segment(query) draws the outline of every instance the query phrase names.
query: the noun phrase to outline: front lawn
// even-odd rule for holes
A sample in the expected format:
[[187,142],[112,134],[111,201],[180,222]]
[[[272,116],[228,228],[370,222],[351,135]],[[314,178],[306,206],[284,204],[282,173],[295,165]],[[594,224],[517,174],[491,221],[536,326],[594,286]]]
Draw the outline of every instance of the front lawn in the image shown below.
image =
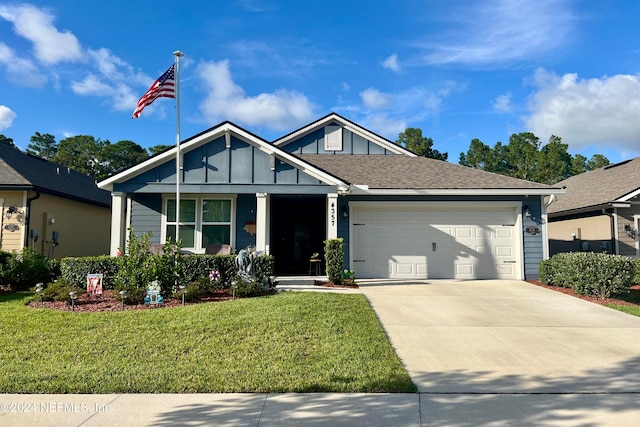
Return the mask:
[[273,296],[170,308],[94,313],[65,312],[25,307],[26,294],[19,298],[14,295],[0,295],[0,393],[198,393],[221,392],[416,392],[415,387],[387,339],[379,322],[364,296],[323,293],[281,293]]

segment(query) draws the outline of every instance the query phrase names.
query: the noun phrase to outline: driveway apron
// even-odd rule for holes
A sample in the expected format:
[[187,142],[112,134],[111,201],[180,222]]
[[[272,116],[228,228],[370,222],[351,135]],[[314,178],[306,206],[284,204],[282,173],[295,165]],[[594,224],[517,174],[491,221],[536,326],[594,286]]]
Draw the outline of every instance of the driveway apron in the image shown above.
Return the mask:
[[508,394],[527,393],[640,393],[640,318],[521,281],[375,281],[359,280],[360,289],[366,295],[412,379],[421,393],[504,393]]

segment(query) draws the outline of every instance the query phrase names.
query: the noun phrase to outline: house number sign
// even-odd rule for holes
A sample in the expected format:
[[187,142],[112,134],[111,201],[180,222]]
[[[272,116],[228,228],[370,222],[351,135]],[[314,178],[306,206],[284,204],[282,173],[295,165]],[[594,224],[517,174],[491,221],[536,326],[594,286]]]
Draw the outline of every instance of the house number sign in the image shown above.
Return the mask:
[[330,217],[331,225],[334,226],[336,221],[336,215],[335,202],[331,202],[330,207]]
[[14,232],[20,229],[19,225],[15,224],[8,224],[4,226],[5,230],[7,230],[11,232]]

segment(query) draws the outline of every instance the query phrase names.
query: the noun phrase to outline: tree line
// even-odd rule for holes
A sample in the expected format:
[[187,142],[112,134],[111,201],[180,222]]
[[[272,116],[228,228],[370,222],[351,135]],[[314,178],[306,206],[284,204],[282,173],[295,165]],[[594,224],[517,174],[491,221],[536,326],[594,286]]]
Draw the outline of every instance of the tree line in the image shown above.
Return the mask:
[[[589,159],[579,154],[574,155],[568,154],[568,144],[563,144],[560,137],[552,135],[544,146],[538,137],[529,131],[510,135],[508,144],[498,142],[492,147],[475,138],[471,142],[467,152],[460,153],[459,164],[477,169],[546,184],[553,184],[575,175],[611,164],[603,154],[595,154]],[[52,134],[36,132],[31,138],[26,152],[57,163],[88,175],[100,181],[115,173],[135,165],[158,153],[168,149],[169,145],[158,145],[145,149],[131,140],[122,140],[113,144],[108,140],[97,139],[89,135],[80,135],[67,138],[57,142]],[[448,153],[435,150],[432,138],[424,137],[420,128],[409,128],[400,133],[395,143],[404,147],[418,155],[444,161],[448,161]],[[0,134],[0,143],[18,148],[10,138]]]
[[[138,164],[153,155],[163,151],[171,147],[166,145],[156,145],[147,150],[130,140],[122,140],[115,143],[88,135],[79,135],[66,138],[56,142],[55,137],[51,134],[35,132],[30,141],[25,152],[52,161],[92,177],[98,181],[102,180],[115,173]],[[12,139],[0,134],[0,143],[19,149]]]
[[[575,175],[609,165],[610,161],[603,154],[595,154],[589,159],[580,154],[572,155],[568,153],[568,144],[563,144],[560,137],[552,135],[547,143],[542,146],[540,138],[529,131],[510,135],[508,145],[498,141],[492,148],[478,139],[473,139],[467,152],[460,153],[459,164],[477,169],[546,184],[553,184]],[[408,128],[399,134],[396,144],[400,145],[421,156],[447,161],[448,157],[448,152],[440,152],[433,148],[433,139],[422,136],[422,130],[418,128]]]

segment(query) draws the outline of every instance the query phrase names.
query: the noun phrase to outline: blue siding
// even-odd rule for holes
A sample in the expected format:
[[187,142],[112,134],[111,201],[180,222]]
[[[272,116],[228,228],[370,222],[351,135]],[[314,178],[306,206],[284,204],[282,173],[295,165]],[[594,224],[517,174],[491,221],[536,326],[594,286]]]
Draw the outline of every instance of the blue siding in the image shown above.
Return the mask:
[[543,240],[541,232],[533,235],[525,231],[527,227],[537,227],[540,231],[542,230],[541,215],[543,201],[541,197],[535,196],[522,199],[523,207],[527,206],[531,213],[531,219],[528,219],[523,216],[523,222],[524,266],[526,279],[537,279],[539,270],[538,267],[543,258]]
[[205,145],[206,157],[204,168],[206,169],[206,183],[229,183],[230,150],[226,149],[224,138],[219,138]]
[[205,151],[204,147],[199,147],[184,154],[183,162],[184,174],[183,182],[188,183],[205,182],[205,172],[206,170],[203,166],[206,160],[204,153]]
[[248,195],[239,195],[236,201],[236,235],[235,250],[238,251],[250,245],[256,246],[256,236],[248,233],[244,230],[246,222],[256,222],[256,211],[257,205],[256,196],[247,194]]
[[[340,151],[327,151],[324,149],[325,143],[325,131],[324,127],[315,131],[289,143],[282,147],[285,151],[296,154],[334,154],[338,155],[361,154],[393,154],[378,144],[352,132],[342,127],[343,139],[343,149]],[[331,124],[338,125],[336,122]]]
[[[229,191],[228,185],[242,185],[238,192],[252,193],[266,191],[258,188],[247,190],[247,185],[263,186],[267,185],[293,185],[327,187],[324,183],[289,164],[279,159],[275,159],[275,170],[272,170],[272,161],[271,156],[252,145],[234,137],[231,138],[231,149],[226,149],[225,138],[221,137],[183,153],[183,182],[185,186],[210,184],[227,185],[226,189],[219,191],[220,187],[213,186],[209,188],[201,187],[197,192],[201,193],[236,192],[233,189]],[[175,184],[175,160],[171,159],[165,163],[113,187],[123,191],[149,192],[152,186],[151,192],[174,192],[168,185],[166,189],[155,186],[153,184]],[[277,186],[272,189],[277,193]],[[291,192],[289,187],[285,192]],[[306,193],[308,189],[300,192]]]
[[131,207],[131,225],[136,236],[140,237],[145,234],[151,232],[150,243],[160,243],[161,233],[161,223],[162,201],[161,195],[151,194],[135,194],[131,196],[132,200]]

